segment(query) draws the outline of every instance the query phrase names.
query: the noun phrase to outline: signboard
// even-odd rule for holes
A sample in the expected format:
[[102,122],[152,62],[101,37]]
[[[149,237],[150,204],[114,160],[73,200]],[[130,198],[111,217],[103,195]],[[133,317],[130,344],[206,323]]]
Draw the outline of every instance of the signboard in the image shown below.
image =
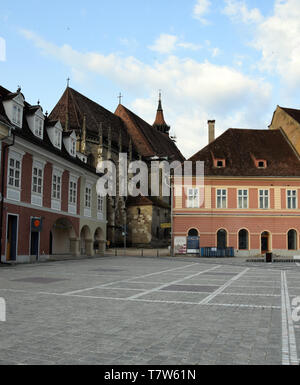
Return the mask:
[[199,244],[200,238],[195,236],[189,236],[187,239],[187,253],[192,254],[196,254],[200,253],[200,248]]
[[177,254],[186,254],[186,237],[175,236],[174,239],[174,253]]
[[163,223],[159,226],[163,229],[166,229],[171,228],[171,223]]
[[42,230],[42,218],[36,217],[32,217],[31,220],[31,232],[41,232]]

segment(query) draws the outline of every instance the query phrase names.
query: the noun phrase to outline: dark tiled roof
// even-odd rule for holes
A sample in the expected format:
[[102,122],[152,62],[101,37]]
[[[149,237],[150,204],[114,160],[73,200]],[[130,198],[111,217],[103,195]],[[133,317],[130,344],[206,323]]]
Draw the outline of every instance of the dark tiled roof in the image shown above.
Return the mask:
[[[168,156],[172,160],[176,160],[183,161],[184,157],[179,150],[176,145],[167,134],[160,132],[131,111],[122,105],[119,105],[115,113],[122,118],[127,126],[129,132],[132,136],[133,141],[141,154],[146,157],[150,157],[156,155],[160,157]],[[130,133],[132,127],[139,136],[134,136],[134,131]]]
[[91,135],[97,138],[99,130],[100,123],[102,123],[104,140],[107,141],[109,126],[112,130],[112,142],[117,148],[119,140],[119,133],[122,132],[122,144],[127,150],[129,146],[129,139],[127,132],[121,119],[100,105],[68,86],[49,116],[52,119],[59,119],[64,127],[66,123],[66,117],[68,111],[69,129],[76,130],[77,133],[82,129],[83,125],[84,115],[86,116],[86,122],[87,136]]
[[300,110],[296,109],[294,109],[281,107],[279,107],[287,113],[294,119],[299,123],[300,123]]
[[32,106],[26,102],[25,104],[23,118],[23,125],[21,129],[11,124],[5,113],[2,101],[6,98],[6,96],[12,94],[8,90],[0,86],[0,120],[14,128],[13,131],[15,135],[24,139],[29,142],[38,146],[72,163],[93,173],[96,173],[96,169],[87,164],[83,162],[78,158],[74,158],[68,153],[63,144],[61,150],[53,146],[48,136],[46,128],[55,125],[58,121],[52,121],[48,118],[46,118],[45,123],[44,138],[40,139],[33,134],[28,125],[27,120],[25,117],[28,112]]
[[[293,177],[300,176],[300,160],[287,140],[281,130],[264,130],[242,129],[229,129],[210,144],[194,155],[189,160],[194,161],[205,161],[205,175],[216,176],[254,176],[261,177],[265,176],[284,177],[291,176]],[[226,163],[226,168],[218,168],[214,167],[213,157],[225,159]],[[267,168],[263,169],[257,168],[254,162],[253,157],[267,161]],[[193,171],[195,172],[195,166]]]

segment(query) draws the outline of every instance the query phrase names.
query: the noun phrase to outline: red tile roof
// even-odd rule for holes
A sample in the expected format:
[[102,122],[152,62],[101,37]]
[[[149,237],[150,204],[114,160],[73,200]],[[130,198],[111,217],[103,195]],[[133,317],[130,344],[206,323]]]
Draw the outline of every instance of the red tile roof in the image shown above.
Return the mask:
[[[199,161],[204,161],[205,165],[205,175],[230,177],[228,176],[254,176],[261,177],[265,176],[284,177],[290,176],[293,177],[300,177],[300,161],[298,156],[284,135],[281,130],[228,129],[228,130],[207,146],[201,150],[189,159],[194,162]],[[213,158],[225,159],[226,163],[226,168],[218,168],[214,166]],[[267,160],[267,167],[264,169],[256,167],[253,158]]]

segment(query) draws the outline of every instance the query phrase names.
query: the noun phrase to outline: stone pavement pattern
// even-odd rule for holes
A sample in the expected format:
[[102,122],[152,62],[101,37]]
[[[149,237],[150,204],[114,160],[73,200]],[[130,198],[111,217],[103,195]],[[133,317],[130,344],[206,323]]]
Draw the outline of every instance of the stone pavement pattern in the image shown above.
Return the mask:
[[154,365],[209,364],[298,364],[300,355],[300,324],[291,320],[291,302],[294,297],[300,296],[300,267],[295,264],[251,264],[241,260],[178,258],[107,257],[95,259],[18,266],[7,268],[0,267],[0,296],[6,300],[7,310],[7,322],[0,322],[0,364],[150,364]]

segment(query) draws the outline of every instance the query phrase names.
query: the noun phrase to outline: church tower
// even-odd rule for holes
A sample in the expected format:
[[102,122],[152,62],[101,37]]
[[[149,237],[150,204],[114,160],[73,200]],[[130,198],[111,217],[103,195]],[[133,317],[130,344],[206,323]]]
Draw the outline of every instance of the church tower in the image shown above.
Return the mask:
[[166,124],[164,117],[162,106],[161,96],[161,92],[159,92],[159,99],[157,112],[155,121],[153,125],[153,127],[159,131],[168,135],[169,135],[170,128],[171,127]]

